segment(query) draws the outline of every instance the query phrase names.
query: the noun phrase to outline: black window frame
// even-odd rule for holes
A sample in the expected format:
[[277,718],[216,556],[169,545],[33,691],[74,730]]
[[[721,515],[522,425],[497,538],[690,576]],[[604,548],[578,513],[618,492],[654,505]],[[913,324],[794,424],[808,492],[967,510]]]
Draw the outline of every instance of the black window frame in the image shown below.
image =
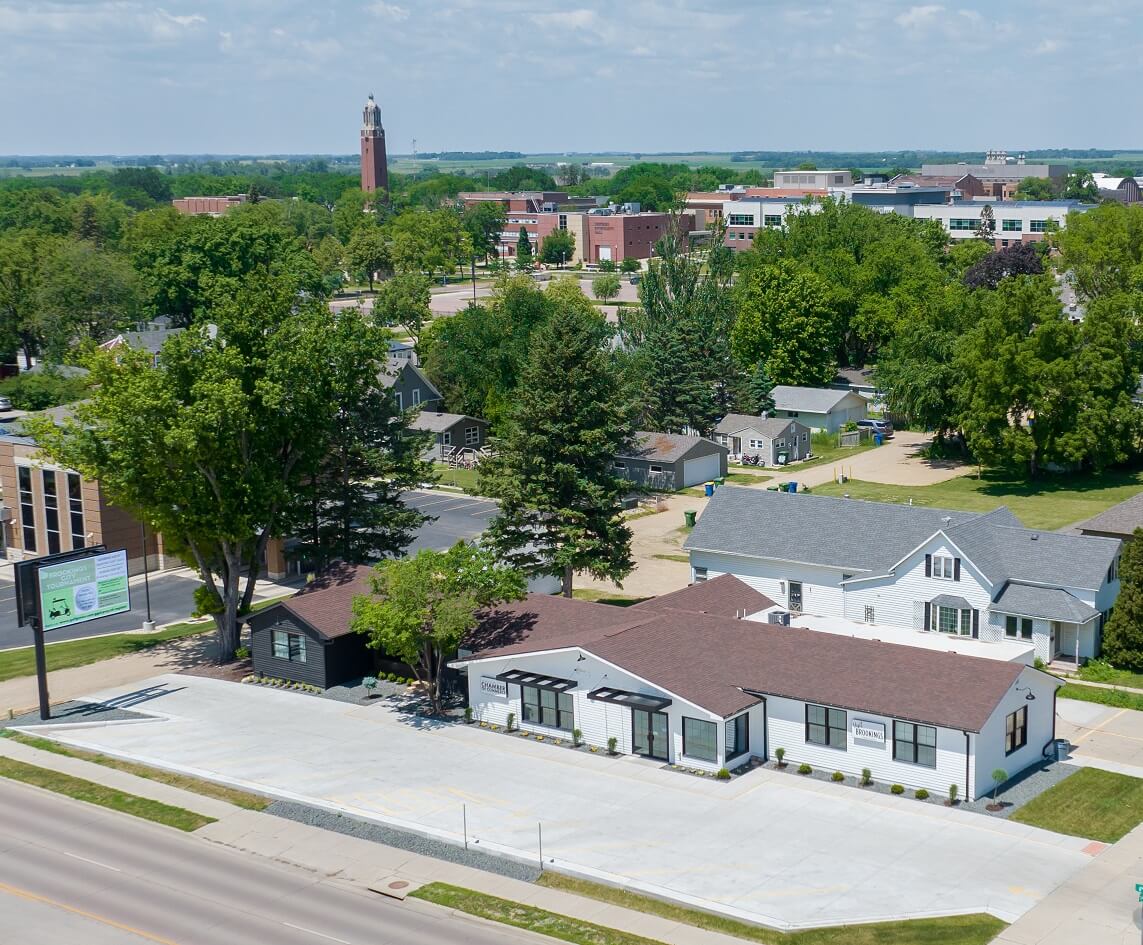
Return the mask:
[[[718,762],[718,727],[714,721],[682,716],[682,754],[686,757],[713,764]],[[692,742],[699,737],[697,733],[688,737],[688,723],[691,725],[709,727],[713,738],[713,752],[709,758],[704,754],[697,754],[688,750],[688,742]]]
[[80,549],[86,546],[86,533],[84,527],[83,502],[82,495],[82,480],[79,474],[70,471],[66,477],[67,485],[69,521],[72,549]]
[[18,479],[18,491],[21,521],[22,541],[23,551],[37,552],[37,540],[35,518],[35,502],[32,481],[32,471],[30,466],[21,465],[17,467]]
[[[276,627],[271,634],[271,654],[273,658],[293,663],[307,664],[308,659],[306,634],[299,632]],[[285,637],[286,656],[280,655],[277,648],[279,635]]]
[[[848,714],[846,710],[810,703],[805,703],[805,739],[806,743],[843,751],[847,751]],[[823,714],[820,721],[811,718],[811,710],[820,710]],[[840,725],[835,722],[839,717],[841,721]]]
[[[521,696],[521,721],[529,724],[560,731],[572,732],[575,728],[574,709],[574,701],[570,693],[528,685],[520,684]],[[566,698],[566,707],[560,705]]]
[[1026,746],[1028,733],[1027,706],[1023,705],[1007,716],[1005,720],[1005,756],[1010,755]]
[[[736,759],[750,752],[749,712],[745,712],[724,722],[724,761],[728,762]],[[733,742],[736,749],[731,753],[731,731],[734,735]]]
[[48,554],[58,554],[62,549],[62,536],[60,528],[60,517],[58,483],[55,469],[41,468],[41,484],[43,495],[45,530]]
[[[935,726],[931,726],[899,720],[893,720],[893,760],[935,769],[937,765],[937,730]],[[932,745],[918,741],[918,733],[922,731],[932,731]],[[932,749],[932,763],[921,760],[921,749]],[[900,732],[906,729],[911,737],[902,738]]]

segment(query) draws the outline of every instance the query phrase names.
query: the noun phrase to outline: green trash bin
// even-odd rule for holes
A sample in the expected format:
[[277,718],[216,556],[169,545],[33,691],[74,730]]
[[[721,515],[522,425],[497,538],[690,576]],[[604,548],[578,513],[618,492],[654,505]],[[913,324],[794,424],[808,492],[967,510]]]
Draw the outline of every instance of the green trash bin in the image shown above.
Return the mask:
[[684,512],[685,526],[692,529],[695,526],[697,513],[695,510],[685,510]]
[[716,487],[722,487],[725,483],[725,478],[720,476],[715,479]]

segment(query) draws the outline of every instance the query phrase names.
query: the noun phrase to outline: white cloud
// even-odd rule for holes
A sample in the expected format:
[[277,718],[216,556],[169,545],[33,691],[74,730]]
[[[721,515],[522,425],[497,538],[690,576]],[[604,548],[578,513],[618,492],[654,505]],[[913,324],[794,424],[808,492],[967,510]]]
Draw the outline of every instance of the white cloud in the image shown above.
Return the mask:
[[577,9],[562,13],[553,13],[533,14],[528,18],[536,25],[546,29],[561,29],[584,30],[596,28],[597,22],[597,16],[594,11],[587,9]]
[[1035,55],[1048,55],[1053,54],[1059,51],[1064,47],[1065,43],[1056,39],[1044,38],[1034,50]]
[[929,4],[930,5],[914,6],[895,17],[895,22],[900,26],[907,29],[922,29],[932,24],[944,10],[944,6]]
[[394,4],[387,3],[379,0],[368,7],[369,11],[375,15],[396,22],[401,22],[407,20],[410,14],[408,9]]

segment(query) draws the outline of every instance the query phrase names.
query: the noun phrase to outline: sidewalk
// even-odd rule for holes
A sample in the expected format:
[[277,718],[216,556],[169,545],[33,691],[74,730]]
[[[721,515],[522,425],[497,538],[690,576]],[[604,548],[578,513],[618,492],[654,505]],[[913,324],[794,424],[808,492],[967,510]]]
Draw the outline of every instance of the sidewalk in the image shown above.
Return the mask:
[[400,879],[408,883],[405,893],[430,882],[445,882],[659,941],[667,945],[742,945],[742,940],[639,912],[387,846],[328,831],[264,813],[245,810],[217,800],[96,764],[43,751],[0,737],[0,755],[70,774],[212,817],[218,821],[195,832],[195,837],[315,872],[331,879],[367,888]]

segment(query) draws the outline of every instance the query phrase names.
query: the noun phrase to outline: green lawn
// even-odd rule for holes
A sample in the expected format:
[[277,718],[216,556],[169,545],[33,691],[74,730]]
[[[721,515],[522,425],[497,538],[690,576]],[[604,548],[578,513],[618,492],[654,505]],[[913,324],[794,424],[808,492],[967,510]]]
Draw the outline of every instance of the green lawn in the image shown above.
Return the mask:
[[573,597],[577,599],[625,607],[639,603],[649,598],[628,596],[592,589],[573,589]]
[[1116,669],[1102,660],[1095,660],[1081,667],[1079,671],[1079,677],[1085,680],[1129,687],[1143,690],[1143,674],[1133,673],[1127,670]]
[[1085,767],[1043,793],[1014,812],[1010,819],[1059,833],[1085,837],[1110,843],[1116,842],[1143,821],[1143,779],[1095,768]]
[[0,776],[32,785],[89,803],[126,813],[189,832],[214,822],[214,819],[191,811],[135,795],[66,774],[0,756]]
[[[793,464],[789,468],[789,478],[796,478],[797,471],[829,464],[836,464],[840,468],[853,457],[870,450],[876,448],[871,442],[854,447],[823,446],[816,441],[813,445],[813,458]],[[815,491],[819,491],[820,487],[815,487]]]
[[1066,684],[1058,690],[1058,697],[1101,704],[1121,708],[1143,711],[1143,693],[1134,693],[1118,690],[1073,684]]
[[1098,474],[1048,475],[1033,481],[1015,478],[1008,474],[986,471],[983,476],[967,475],[929,486],[907,487],[853,480],[841,485],[832,482],[814,488],[814,493],[829,495],[848,494],[855,498],[894,503],[907,503],[911,498],[914,504],[977,512],[985,512],[1006,504],[1026,527],[1055,530],[1095,515],[1143,490],[1143,472],[1115,470]]
[[[541,884],[701,928],[715,931],[765,945],[986,945],[1006,926],[1002,921],[987,915],[975,915],[822,929],[786,934],[590,882],[545,873],[540,880]],[[494,921],[533,931],[579,945],[658,945],[654,940],[443,883],[431,883],[411,893],[414,897]]]
[[438,478],[440,484],[457,487],[469,494],[478,495],[477,484],[477,473],[476,469],[453,468],[441,463],[435,463],[434,471]]

